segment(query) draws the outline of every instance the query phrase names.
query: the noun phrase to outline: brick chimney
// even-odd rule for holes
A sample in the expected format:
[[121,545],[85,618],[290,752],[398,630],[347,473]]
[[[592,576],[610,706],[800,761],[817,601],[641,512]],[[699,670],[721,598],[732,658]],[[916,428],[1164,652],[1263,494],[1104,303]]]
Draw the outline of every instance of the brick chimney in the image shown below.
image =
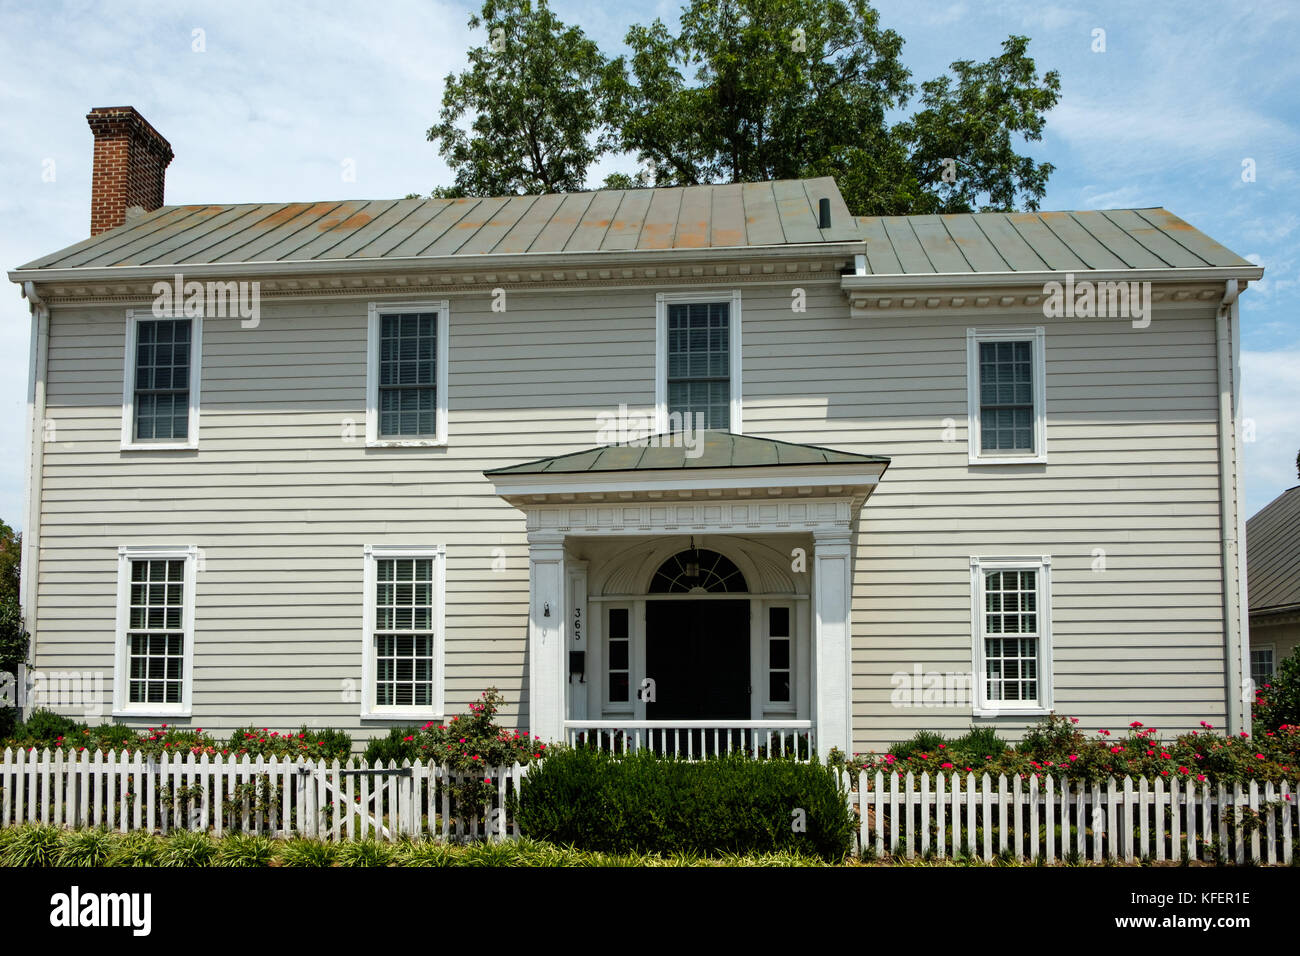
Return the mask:
[[165,171],[174,156],[171,146],[132,106],[95,108],[86,117],[94,136],[93,169],[90,236],[94,236],[125,223],[129,213],[153,211],[164,204]]

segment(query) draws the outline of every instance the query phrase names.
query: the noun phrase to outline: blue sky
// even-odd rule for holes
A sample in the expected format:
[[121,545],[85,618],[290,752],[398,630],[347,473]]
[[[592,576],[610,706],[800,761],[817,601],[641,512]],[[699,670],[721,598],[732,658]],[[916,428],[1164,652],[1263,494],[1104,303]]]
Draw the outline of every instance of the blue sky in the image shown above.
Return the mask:
[[[396,197],[451,180],[425,133],[439,107],[443,77],[465,65],[465,50],[482,38],[466,26],[471,4],[450,2],[320,3],[264,2],[18,3],[0,0],[0,260],[5,270],[86,237],[92,141],[84,117],[90,107],[133,104],[171,141],[177,157],[167,174],[169,204]],[[1050,4],[1017,0],[993,4],[880,0],[881,20],[907,40],[902,57],[918,82],[938,74],[954,59],[986,59],[1011,32],[1028,35],[1040,68],[1060,70],[1063,95],[1032,155],[1056,164],[1043,209],[1165,206],[1268,271],[1242,298],[1244,415],[1253,421],[1254,440],[1245,446],[1248,514],[1296,483],[1295,457],[1300,445],[1300,322],[1293,303],[1300,279],[1300,118],[1296,90],[1300,88],[1300,4],[1244,2]],[[0,303],[0,485],[0,518],[20,526],[29,325],[26,304],[14,285]],[[593,5],[556,0],[555,11],[614,53],[631,23],[678,17],[678,2]],[[634,169],[631,160],[617,157],[592,170],[593,184],[613,169]],[[1254,159],[1255,182],[1241,179],[1245,159]],[[1092,50],[1097,29],[1105,31],[1105,53]],[[195,30],[201,30],[204,50],[195,53]],[[356,181],[342,177],[349,160]]]

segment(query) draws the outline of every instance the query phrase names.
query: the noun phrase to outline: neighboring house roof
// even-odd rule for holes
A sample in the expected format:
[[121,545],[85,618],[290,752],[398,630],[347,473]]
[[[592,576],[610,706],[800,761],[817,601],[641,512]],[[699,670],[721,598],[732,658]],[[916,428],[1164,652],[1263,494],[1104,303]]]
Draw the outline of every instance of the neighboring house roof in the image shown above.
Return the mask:
[[[487,471],[485,475],[558,474],[703,468],[731,468],[843,464],[888,464],[890,459],[884,456],[864,455],[752,436],[710,431],[699,434],[701,453],[696,457],[691,457],[692,450],[678,442],[678,448],[667,444],[663,447],[640,446],[629,443],[614,444]],[[666,442],[670,436],[656,436]]]
[[1300,485],[1284,492],[1246,522],[1248,592],[1250,612],[1254,614],[1285,610],[1300,606]]
[[1255,266],[1161,207],[1102,211],[991,213],[856,218],[866,243],[867,273],[873,275],[891,275],[1189,268]]
[[[262,263],[544,253],[578,253],[756,247],[859,240],[857,228],[832,177],[804,180],[489,198],[334,201],[313,203],[165,206],[116,228],[22,266],[17,271],[120,266],[174,266],[217,263]],[[818,205],[823,197],[830,201],[831,228],[818,227]]]

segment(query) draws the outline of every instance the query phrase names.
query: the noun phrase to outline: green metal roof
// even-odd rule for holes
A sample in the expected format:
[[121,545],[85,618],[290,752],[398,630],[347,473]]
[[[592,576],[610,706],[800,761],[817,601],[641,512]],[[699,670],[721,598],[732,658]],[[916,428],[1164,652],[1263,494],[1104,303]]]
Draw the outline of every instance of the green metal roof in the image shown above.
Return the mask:
[[647,441],[665,441],[665,447],[638,446],[630,443],[614,444],[487,471],[485,475],[568,474],[600,472],[714,468],[732,468],[837,464],[889,464],[890,458],[883,456],[858,454],[765,438],[710,431],[700,435],[702,453],[697,457],[688,457],[692,449],[666,444],[672,436],[660,435]]
[[867,274],[887,275],[1067,271],[1223,267],[1256,267],[1164,208],[1093,211],[959,214],[882,217],[858,217],[856,221],[866,244]]
[[[220,205],[165,206],[111,230],[21,266],[15,271],[126,266],[174,266],[225,263],[266,263],[542,253],[579,253],[753,247],[859,240],[857,226],[831,177],[801,180],[484,198],[388,200]],[[831,228],[819,229],[818,206],[821,198],[830,200]]]

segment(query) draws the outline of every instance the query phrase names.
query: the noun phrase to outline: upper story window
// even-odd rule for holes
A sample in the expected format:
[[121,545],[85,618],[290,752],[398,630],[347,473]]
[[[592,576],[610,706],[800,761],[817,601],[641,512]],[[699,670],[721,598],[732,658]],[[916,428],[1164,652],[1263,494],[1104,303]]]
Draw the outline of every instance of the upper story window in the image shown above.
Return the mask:
[[201,317],[154,317],[151,313],[127,312],[127,339],[123,402],[122,447],[130,449],[196,448],[198,440],[198,401],[201,343]]
[[124,715],[188,715],[191,710],[191,683],[197,548],[147,547],[134,546],[119,548],[116,665],[114,687],[114,713]]
[[656,397],[658,431],[662,433],[697,427],[742,433],[741,373],[741,323],[740,294],[739,290],[723,294],[661,293],[657,296]]
[[974,669],[977,715],[986,716],[1044,713],[1052,707],[1052,666],[1050,612],[1050,559],[1046,556],[1033,558],[971,558]]
[[448,304],[443,302],[394,305],[371,303],[369,307],[367,409],[367,443],[371,445],[436,445],[445,443],[447,431]]
[[968,329],[968,356],[969,462],[981,464],[1038,463],[1046,462],[1045,431],[1044,328],[984,330]]

